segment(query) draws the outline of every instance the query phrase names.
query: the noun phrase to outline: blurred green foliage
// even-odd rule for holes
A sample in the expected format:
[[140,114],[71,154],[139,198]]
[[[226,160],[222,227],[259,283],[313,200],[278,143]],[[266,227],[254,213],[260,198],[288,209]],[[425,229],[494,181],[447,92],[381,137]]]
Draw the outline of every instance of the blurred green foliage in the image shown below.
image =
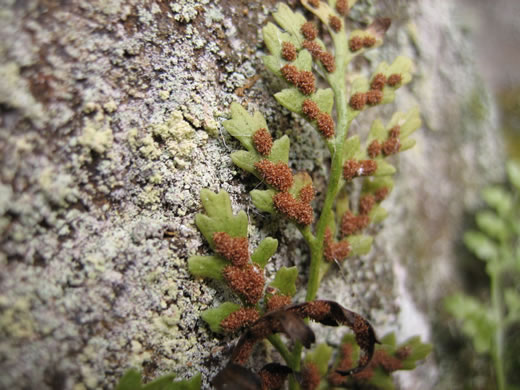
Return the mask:
[[508,362],[505,357],[509,354],[508,347],[510,343],[508,330],[520,324],[520,173],[520,163],[511,161],[506,165],[510,186],[494,185],[483,190],[482,197],[488,207],[476,214],[476,223],[478,230],[465,232],[464,243],[477,258],[485,262],[485,269],[490,281],[490,300],[485,302],[474,297],[458,293],[447,298],[445,302],[447,310],[460,321],[462,330],[471,340],[476,351],[481,354],[488,354],[493,358],[498,390],[514,388],[507,384],[508,368],[515,367],[515,362]]

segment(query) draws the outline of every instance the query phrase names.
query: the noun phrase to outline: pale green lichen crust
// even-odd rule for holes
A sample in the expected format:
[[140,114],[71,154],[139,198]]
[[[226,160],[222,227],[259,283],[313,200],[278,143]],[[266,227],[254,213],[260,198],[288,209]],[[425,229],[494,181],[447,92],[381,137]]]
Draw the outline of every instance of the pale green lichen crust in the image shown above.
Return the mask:
[[[308,260],[297,231],[248,208],[247,187],[237,178],[228,153],[236,147],[220,125],[231,101],[238,100],[250,109],[262,110],[276,139],[286,133],[292,140],[290,161],[294,170],[309,170],[320,187],[319,174],[326,171],[320,137],[308,126],[279,107],[272,95],[274,79],[258,79],[240,99],[233,93],[262,72],[260,30],[275,2],[187,0],[145,2],[134,0],[51,2],[6,0],[0,10],[0,294],[0,388],[85,389],[111,388],[129,366],[141,369],[146,380],[171,372],[186,378],[201,370],[206,384],[228,359],[224,347],[232,340],[214,337],[200,319],[200,312],[227,298],[219,286],[192,279],[187,270],[187,257],[207,251],[192,221],[200,210],[199,189],[227,190],[236,206],[250,211],[250,242],[253,247],[266,235],[276,236],[283,244],[265,272],[270,278],[274,269],[295,264],[303,270]],[[484,166],[482,150],[499,150],[491,131],[497,120],[491,115],[467,128],[460,137],[455,137],[460,122],[457,100],[446,105],[441,93],[457,77],[459,92],[474,91],[473,67],[456,68],[461,55],[472,51],[457,41],[441,51],[451,69],[438,66],[438,49],[434,44],[444,28],[454,37],[458,29],[441,1],[420,12],[408,4],[395,8],[395,18],[414,18],[419,30],[412,46],[405,36],[390,37],[378,53],[386,60],[401,52],[413,57],[419,41],[422,60],[416,61],[420,81],[401,99],[407,108],[426,101],[426,123],[438,131],[432,144],[419,139],[416,155],[402,168],[404,181],[395,186],[403,191],[391,199],[395,219],[388,219],[385,240],[403,245],[379,245],[370,258],[348,264],[348,284],[337,272],[323,287],[321,298],[331,297],[373,319],[376,326],[395,326],[396,312],[393,268],[386,259],[422,265],[435,263],[420,243],[436,238],[448,202],[460,212],[450,195],[465,196],[459,184],[498,165],[496,160]],[[438,156],[445,150],[453,152],[465,149],[455,171]],[[418,202],[396,202],[402,195],[420,188],[418,199],[428,199],[428,211]],[[435,252],[435,258],[451,259],[448,251]],[[356,129],[361,131],[371,123],[364,119]],[[467,170],[478,156],[480,167]],[[371,2],[360,2],[372,14]],[[408,215],[406,224],[397,218]],[[439,182],[445,184],[439,196]]]

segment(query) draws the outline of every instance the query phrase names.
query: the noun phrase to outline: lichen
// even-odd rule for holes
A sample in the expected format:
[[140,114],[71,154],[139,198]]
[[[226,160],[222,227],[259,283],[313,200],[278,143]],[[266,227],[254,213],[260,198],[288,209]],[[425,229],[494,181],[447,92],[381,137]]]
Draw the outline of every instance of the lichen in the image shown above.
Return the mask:
[[85,147],[96,152],[100,154],[104,153],[112,147],[113,141],[113,134],[111,128],[102,124],[97,121],[92,121],[87,119],[84,127],[82,135],[78,138],[78,142]]
[[29,339],[34,336],[34,332],[36,327],[33,316],[31,313],[31,301],[29,297],[18,298],[15,302],[11,302],[6,296],[0,296],[0,307],[2,308],[0,316],[0,334],[3,334],[3,337],[9,337],[17,340],[24,339]]
[[43,109],[40,103],[36,101],[30,91],[27,83],[25,79],[20,76],[20,68],[18,64],[14,62],[8,62],[0,65],[0,103],[6,104],[7,106],[22,110],[27,117],[38,123],[45,117]]

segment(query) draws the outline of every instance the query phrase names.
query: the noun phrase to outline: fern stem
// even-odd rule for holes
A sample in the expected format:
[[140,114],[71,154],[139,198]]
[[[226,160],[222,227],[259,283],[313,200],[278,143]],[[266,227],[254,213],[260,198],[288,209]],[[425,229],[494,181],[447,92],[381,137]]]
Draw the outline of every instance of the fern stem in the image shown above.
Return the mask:
[[292,368],[293,368],[293,357],[283,341],[281,339],[279,335],[278,334],[274,334],[267,337],[270,342],[280,354],[287,364]]
[[[342,175],[343,155],[343,148],[349,125],[348,112],[344,76],[339,76],[337,82],[331,82],[335,97],[337,116],[337,129],[338,133],[335,142],[335,151],[332,158],[330,178],[328,183],[326,196],[317,225],[315,239],[311,241],[308,240],[311,253],[311,261],[309,273],[309,279],[307,287],[306,301],[311,301],[315,299],[317,294],[320,282],[320,267],[323,260],[324,240],[325,232],[339,188],[340,180]],[[302,346],[298,342],[293,351],[293,359],[294,365],[293,369],[296,371],[300,369],[301,361]],[[292,377],[289,386],[290,390],[295,390],[299,389],[299,385]]]
[[317,225],[316,232],[316,238],[310,246],[311,254],[311,260],[307,290],[306,301],[313,301],[316,297],[320,281],[320,266],[323,260],[324,238],[326,229],[335,200],[339,190],[339,185],[342,173],[343,157],[343,149],[349,125],[347,103],[344,77],[338,77],[337,82],[331,83],[334,92],[337,115],[337,129],[338,133],[336,139],[335,152],[332,158],[330,177],[328,184],[326,196]]
[[491,286],[491,294],[493,309],[495,315],[496,325],[494,337],[494,344],[492,356],[495,368],[497,384],[497,390],[505,390],[506,386],[505,373],[503,362],[504,342],[504,329],[503,308],[503,304],[501,294],[500,271],[499,272],[500,267],[496,267],[499,269],[494,269],[490,272]]

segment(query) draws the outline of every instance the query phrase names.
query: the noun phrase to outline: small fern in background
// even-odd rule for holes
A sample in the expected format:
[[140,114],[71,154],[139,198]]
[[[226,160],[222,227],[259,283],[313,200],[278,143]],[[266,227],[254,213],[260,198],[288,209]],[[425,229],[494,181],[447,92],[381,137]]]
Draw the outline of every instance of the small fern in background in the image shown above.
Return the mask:
[[505,351],[507,347],[506,332],[514,325],[520,324],[520,179],[520,162],[508,162],[507,169],[510,187],[496,185],[484,189],[482,195],[488,209],[476,213],[476,222],[479,230],[465,232],[464,243],[478,258],[486,263],[486,269],[490,282],[490,302],[482,302],[473,297],[460,292],[446,299],[446,309],[461,322],[463,332],[472,340],[475,350],[481,354],[489,354],[492,358],[496,374],[497,389],[501,390],[513,388],[507,384],[505,368]]

